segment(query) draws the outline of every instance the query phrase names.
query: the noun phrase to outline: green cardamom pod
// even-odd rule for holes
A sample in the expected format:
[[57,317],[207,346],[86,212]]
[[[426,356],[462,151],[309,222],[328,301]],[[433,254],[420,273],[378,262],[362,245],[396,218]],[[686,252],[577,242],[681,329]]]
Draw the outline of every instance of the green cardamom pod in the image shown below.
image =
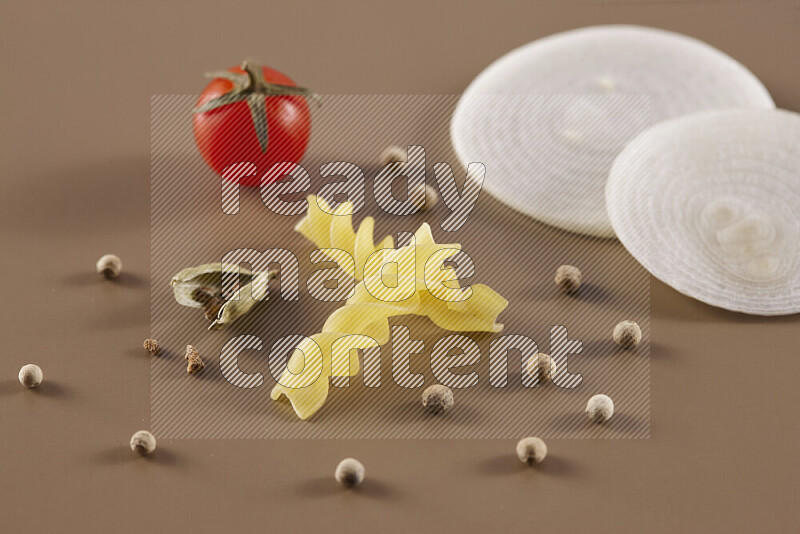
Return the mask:
[[[268,281],[276,276],[276,271],[265,271],[253,272],[249,269],[235,264],[209,263],[185,269],[176,274],[171,280],[174,296],[178,303],[185,306],[204,309],[206,318],[213,321],[208,329],[219,329],[241,317],[249,311],[257,301],[263,298],[268,289]],[[223,294],[222,280],[225,274],[238,275],[238,282],[233,293]]]

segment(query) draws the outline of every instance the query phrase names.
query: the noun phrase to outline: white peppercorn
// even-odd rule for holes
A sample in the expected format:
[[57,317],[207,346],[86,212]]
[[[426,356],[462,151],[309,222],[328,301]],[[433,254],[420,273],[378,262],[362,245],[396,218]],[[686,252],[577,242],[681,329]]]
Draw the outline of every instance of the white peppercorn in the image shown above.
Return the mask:
[[565,293],[570,294],[575,292],[580,288],[582,277],[581,271],[576,267],[568,265],[561,265],[556,269],[555,281],[556,285]]
[[621,322],[616,325],[613,331],[613,339],[617,344],[626,349],[632,349],[638,346],[642,338],[642,333],[639,325],[635,322],[626,320]]
[[113,254],[106,254],[97,261],[96,266],[97,273],[102,275],[109,279],[117,278],[120,274],[122,269],[122,263],[120,258]]
[[404,148],[397,146],[390,146],[383,151],[380,157],[380,163],[382,166],[386,165],[390,163],[401,162],[407,162],[407,152]]
[[591,397],[587,403],[586,412],[588,418],[596,423],[602,423],[610,419],[614,412],[614,404],[611,398],[602,394],[598,394]]
[[452,390],[444,385],[436,384],[425,389],[422,394],[422,405],[429,413],[437,415],[442,414],[450,410],[454,404],[454,396]]
[[34,364],[27,364],[22,366],[19,372],[18,377],[21,384],[28,388],[35,388],[39,386],[43,379],[43,373],[40,367]]
[[437,190],[430,185],[425,184],[424,186],[412,187],[409,192],[408,197],[409,202],[418,210],[425,210],[433,208],[438,203],[439,197]]
[[516,453],[521,462],[531,466],[542,462],[545,458],[548,452],[547,447],[544,441],[537,437],[526,437],[518,442],[516,446]]
[[548,354],[538,353],[529,358],[526,364],[526,371],[531,378],[534,379],[538,378],[541,382],[551,380],[555,375],[557,371],[557,367],[555,361]]
[[143,456],[151,454],[156,448],[156,440],[152,433],[146,430],[140,430],[133,434],[130,441],[130,446],[132,450],[138,454]]
[[335,477],[336,481],[346,488],[352,488],[362,483],[365,475],[365,468],[359,461],[353,458],[345,458],[338,465],[335,472]]

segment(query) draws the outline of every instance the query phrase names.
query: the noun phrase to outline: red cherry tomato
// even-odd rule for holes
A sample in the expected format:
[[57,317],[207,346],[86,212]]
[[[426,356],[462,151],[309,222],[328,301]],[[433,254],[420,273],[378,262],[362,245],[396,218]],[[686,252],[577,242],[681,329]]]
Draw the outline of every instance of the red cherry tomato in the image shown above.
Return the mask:
[[[296,86],[293,80],[279,71],[250,62],[245,62],[242,67],[235,67],[216,73],[214,79],[205,87],[196,104],[193,122],[195,140],[200,152],[207,163],[213,170],[222,175],[225,168],[235,163],[250,162],[257,167],[257,175],[238,178],[239,184],[247,186],[259,186],[262,180],[268,184],[282,177],[287,166],[279,166],[271,173],[267,173],[275,163],[283,162],[300,163],[309,142],[311,126],[311,116],[307,99],[312,93]],[[266,134],[259,140],[257,116],[265,113]],[[221,100],[213,101],[225,97],[231,101]],[[214,108],[204,110],[202,106]]]

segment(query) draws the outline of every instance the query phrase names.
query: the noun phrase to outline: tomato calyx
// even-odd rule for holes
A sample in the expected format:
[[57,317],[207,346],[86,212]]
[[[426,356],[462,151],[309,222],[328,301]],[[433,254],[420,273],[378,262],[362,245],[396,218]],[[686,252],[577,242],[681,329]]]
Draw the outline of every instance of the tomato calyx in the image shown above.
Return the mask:
[[249,107],[253,124],[262,154],[266,153],[269,139],[267,122],[265,97],[275,96],[296,95],[303,96],[318,102],[318,96],[307,88],[271,83],[265,80],[261,64],[254,59],[245,59],[242,64],[242,69],[246,73],[238,73],[225,70],[206,73],[205,76],[211,78],[222,78],[228,80],[233,84],[233,88],[228,92],[218,97],[214,98],[195,108],[194,113],[199,114],[233,104],[242,101],[246,101]]

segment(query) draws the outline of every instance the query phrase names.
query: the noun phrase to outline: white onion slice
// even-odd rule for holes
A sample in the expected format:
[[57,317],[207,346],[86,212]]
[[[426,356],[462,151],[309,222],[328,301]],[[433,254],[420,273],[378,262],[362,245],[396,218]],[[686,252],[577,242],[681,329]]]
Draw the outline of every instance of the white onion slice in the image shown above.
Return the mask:
[[709,304],[730,310],[759,315],[782,315],[800,312],[800,115],[782,110],[725,110],[693,114],[661,123],[644,132],[629,144],[614,162],[606,188],[608,213],[618,237],[629,252],[655,276],[682,293]]
[[659,121],[702,110],[728,108],[775,108],[772,99],[760,81],[742,65],[718,50],[696,39],[662,30],[633,26],[597,26],[565,32],[534,41],[496,60],[475,79],[461,97],[451,123],[451,134],[457,155],[464,164],[479,161],[486,164],[485,190],[506,204],[541,221],[567,230],[610,238],[614,234],[605,210],[604,187],[613,159],[629,141],[648,126]]

